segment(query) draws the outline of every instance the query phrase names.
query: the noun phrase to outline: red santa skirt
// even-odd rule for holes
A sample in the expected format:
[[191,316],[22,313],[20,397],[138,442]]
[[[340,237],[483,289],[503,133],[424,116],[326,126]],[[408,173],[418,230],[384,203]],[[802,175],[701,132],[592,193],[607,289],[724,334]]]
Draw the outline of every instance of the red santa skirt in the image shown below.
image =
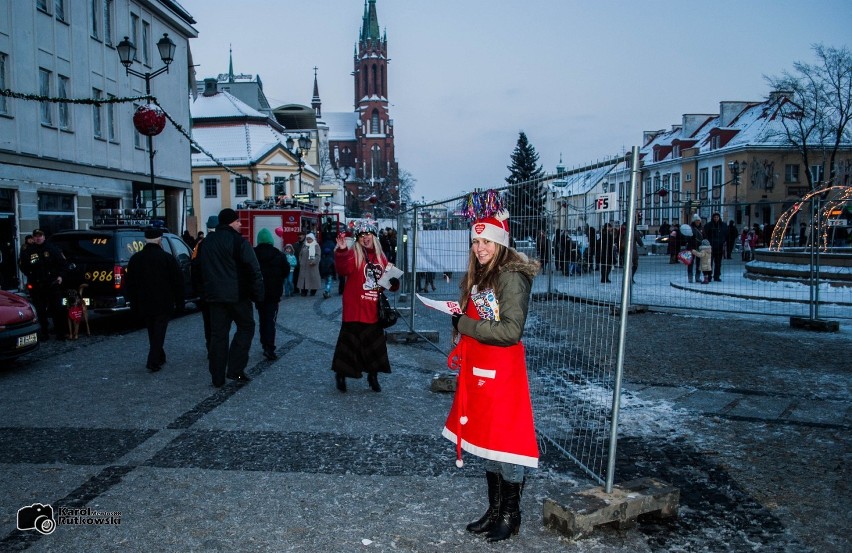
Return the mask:
[[[485,459],[537,468],[539,455],[536,438],[526,368],[524,349],[522,343],[506,347],[483,344],[468,336],[462,336],[459,343],[450,355],[450,368],[459,367],[459,373],[456,394],[442,434],[457,445],[457,465],[461,467],[461,449]],[[478,318],[476,314],[468,312],[468,316]]]

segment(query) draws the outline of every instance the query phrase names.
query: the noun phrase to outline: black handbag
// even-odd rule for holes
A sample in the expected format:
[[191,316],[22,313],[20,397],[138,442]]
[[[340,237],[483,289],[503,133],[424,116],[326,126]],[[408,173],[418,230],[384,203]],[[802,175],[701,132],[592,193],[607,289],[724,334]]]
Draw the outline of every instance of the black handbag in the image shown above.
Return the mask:
[[385,329],[395,325],[399,317],[399,313],[391,307],[390,302],[381,290],[378,295],[377,307],[378,313],[378,322],[381,327]]

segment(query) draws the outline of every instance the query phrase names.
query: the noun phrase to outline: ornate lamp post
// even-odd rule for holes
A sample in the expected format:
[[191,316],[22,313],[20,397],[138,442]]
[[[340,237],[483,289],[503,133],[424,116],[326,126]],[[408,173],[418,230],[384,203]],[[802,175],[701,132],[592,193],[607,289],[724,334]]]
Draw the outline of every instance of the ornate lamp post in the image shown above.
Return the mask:
[[[127,75],[133,75],[144,79],[146,95],[150,96],[151,92],[150,83],[151,79],[163,73],[167,73],[174,58],[176,46],[165,32],[163,36],[157,43],[157,47],[164,66],[154,72],[140,72],[130,68],[134,61],[137,48],[126,36],[116,47],[121,63],[125,68]],[[154,162],[153,137],[163,130],[165,123],[165,116],[157,106],[150,104],[146,106],[141,106],[134,116],[134,123],[138,131],[147,136],[147,144],[149,155],[149,170],[152,197],[151,202],[151,218],[156,217],[156,189],[154,171]]]
[[285,144],[288,150],[289,150],[297,157],[299,166],[298,174],[299,184],[299,193],[302,194],[302,173],[305,163],[303,159],[310,149],[312,142],[309,137],[304,134],[300,134],[298,140],[298,148],[296,148],[296,141],[293,140],[292,136],[288,136]]

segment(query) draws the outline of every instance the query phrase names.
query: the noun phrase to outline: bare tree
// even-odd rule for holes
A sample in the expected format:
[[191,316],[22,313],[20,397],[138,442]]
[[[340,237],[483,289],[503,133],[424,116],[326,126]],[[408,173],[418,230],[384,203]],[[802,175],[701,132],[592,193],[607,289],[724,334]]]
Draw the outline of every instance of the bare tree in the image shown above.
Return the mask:
[[812,154],[816,151],[823,151],[823,157],[828,159],[828,182],[834,184],[837,177],[836,155],[841,146],[852,142],[850,123],[852,119],[852,55],[847,47],[835,48],[819,44],[811,46],[818,60],[816,64],[794,62],[793,72],[784,71],[781,76],[764,77],[775,92],[783,92],[786,98],[781,98],[779,107],[783,129],[781,136],[801,153],[806,170],[807,180],[810,190],[817,186],[810,171]]

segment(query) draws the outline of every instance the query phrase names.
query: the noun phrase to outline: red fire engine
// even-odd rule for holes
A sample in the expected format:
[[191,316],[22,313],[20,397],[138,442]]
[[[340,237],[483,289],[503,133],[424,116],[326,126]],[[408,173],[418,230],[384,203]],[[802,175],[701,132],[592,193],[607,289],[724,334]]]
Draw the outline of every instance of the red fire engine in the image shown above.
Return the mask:
[[330,229],[335,232],[338,228],[339,218],[337,213],[325,213],[293,207],[294,208],[242,209],[236,209],[241,225],[241,234],[255,247],[258,234],[262,228],[268,229],[274,237],[276,247],[282,250],[285,244],[296,244],[299,232],[314,233],[319,243],[323,241],[322,233]]

